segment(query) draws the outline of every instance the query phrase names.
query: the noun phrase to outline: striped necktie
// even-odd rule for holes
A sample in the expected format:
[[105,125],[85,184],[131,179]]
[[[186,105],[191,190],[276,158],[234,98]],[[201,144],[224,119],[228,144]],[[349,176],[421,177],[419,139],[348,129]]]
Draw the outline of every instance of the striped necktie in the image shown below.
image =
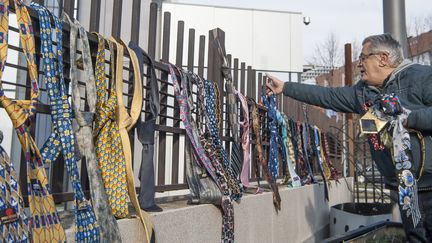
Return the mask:
[[[32,216],[32,240],[35,242],[64,242],[66,238],[57,213],[53,198],[50,191],[49,181],[47,177],[40,151],[30,133],[30,126],[35,114],[35,104],[39,95],[39,90],[37,80],[37,67],[35,63],[35,54],[33,32],[30,17],[26,8],[21,1],[14,1],[17,19],[19,28],[20,40],[27,62],[28,71],[31,82],[31,92],[30,96],[31,100],[12,100],[6,97],[0,83],[0,102],[8,114],[17,133],[25,158],[27,166],[27,186],[30,212]],[[1,20],[0,43],[0,54],[1,64],[0,81],[3,73],[7,55],[8,17],[9,0],[1,0],[0,11],[4,12]]]
[[301,181],[299,177],[295,171],[295,167],[293,164],[293,157],[294,159],[293,151],[293,147],[291,143],[288,138],[288,131],[286,123],[286,115],[278,111],[276,115],[278,123],[281,128],[281,135],[283,147],[283,152],[284,152],[289,174],[291,179],[291,186],[295,188],[301,186]]
[[[132,154],[129,136],[128,133],[135,125],[141,113],[142,103],[142,84],[139,65],[137,57],[134,51],[133,51],[122,41],[117,42],[112,36],[110,40],[115,46],[117,51],[116,54],[116,67],[115,84],[117,100],[117,107],[118,115],[116,116],[116,120],[119,127],[119,132],[125,158],[126,174],[126,178],[130,200],[135,209],[137,214],[141,221],[146,232],[147,242],[150,242],[152,237],[153,225],[150,215],[146,212],[141,210],[136,193],[134,180],[134,176],[132,168]],[[134,77],[134,88],[133,99],[131,104],[130,115],[123,104],[123,64],[124,48],[125,48],[131,60]]]
[[96,32],[98,39],[98,47],[96,61],[96,69],[95,73],[96,83],[96,106],[95,127],[94,131],[96,156],[104,183],[105,190],[106,190],[113,215],[118,218],[123,218],[127,217],[129,213],[127,204],[128,198],[128,194],[126,178],[126,163],[120,136],[119,129],[117,122],[116,112],[117,106],[117,96],[115,88],[114,50],[112,42],[108,42],[110,51],[110,67],[111,75],[109,91],[107,91],[107,86],[105,76],[105,39]]
[[[64,18],[70,25],[70,76],[72,88],[73,109],[78,127],[75,131],[76,138],[80,153],[85,157],[86,165],[90,183],[89,183],[93,206],[98,222],[102,227],[100,227],[100,242],[121,242],[120,231],[117,222],[113,216],[108,201],[108,197],[104,188],[100,170],[97,163],[92,133],[93,133],[93,123],[95,111],[96,93],[95,81],[91,59],[90,49],[86,31],[84,29],[77,20],[72,21],[67,14],[64,13]],[[77,78],[77,59],[76,55],[78,42],[81,42],[82,52],[83,80],[87,97],[87,103],[90,111],[81,111],[80,108],[81,101],[80,90]]]
[[24,202],[20,191],[20,187],[18,183],[18,176],[14,168],[14,164],[10,161],[9,157],[4,149],[1,145],[3,138],[3,134],[0,129],[0,215],[0,240],[7,242],[30,242],[29,236],[30,232],[28,218],[24,211]]
[[[63,159],[64,158],[72,188],[74,192],[75,232],[75,240],[82,242],[95,242],[99,241],[99,227],[90,202],[85,198],[80,181],[79,171],[77,165],[77,161],[75,148],[75,139],[73,134],[72,121],[72,114],[68,98],[66,86],[63,76],[62,45],[62,22],[56,16],[52,15],[55,25],[55,33],[57,45],[55,51],[52,42],[52,30],[50,22],[50,15],[47,9],[33,2],[31,5],[38,13],[40,21],[41,30],[41,50],[44,64],[43,69],[44,73],[43,77],[47,87],[48,95],[50,99],[51,116],[53,131],[42,148],[42,156],[46,163],[54,163],[62,152]],[[54,61],[57,57],[57,66]]]

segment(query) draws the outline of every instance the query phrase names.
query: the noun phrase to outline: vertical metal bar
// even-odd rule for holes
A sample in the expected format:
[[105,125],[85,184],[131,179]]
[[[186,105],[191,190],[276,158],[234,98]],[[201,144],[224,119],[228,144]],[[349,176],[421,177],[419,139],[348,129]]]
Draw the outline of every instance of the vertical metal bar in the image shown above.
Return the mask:
[[251,66],[247,66],[247,93],[246,91],[247,96],[252,97],[253,97],[252,94],[252,74],[253,76],[252,68]]
[[99,32],[100,15],[101,7],[101,0],[91,0],[90,20],[89,30],[91,32],[96,31],[94,32]]
[[199,41],[199,46],[198,63],[198,75],[201,77],[205,76],[204,75],[204,69],[205,51],[205,36],[203,35],[201,35]]
[[189,71],[194,71],[193,69],[194,63],[194,57],[195,39],[195,29],[189,29],[188,49],[188,62],[187,67]]
[[121,27],[122,9],[122,0],[113,0],[113,9],[112,28],[112,36],[116,38],[120,38],[121,32]]
[[141,0],[133,0],[132,11],[131,33],[131,41],[132,41],[138,44],[139,42],[140,15],[141,7]]
[[251,97],[256,97],[257,95],[257,88],[256,88],[257,86],[256,71],[254,68],[251,73],[252,73],[251,80],[251,84],[250,82],[251,88]]
[[[179,164],[179,137],[180,137],[178,133],[173,133],[173,142],[172,165],[172,184],[178,184]],[[178,21],[177,32],[177,37],[176,60],[176,64],[178,67],[182,67],[183,61],[183,57],[184,35],[184,21]],[[174,99],[174,118],[180,118],[180,112],[178,103],[176,99]],[[174,127],[180,127],[180,120],[174,120]]]
[[258,84],[258,94],[257,92],[256,96],[252,97],[253,98],[256,100],[257,100],[256,97],[258,97],[262,95],[263,89],[262,91],[262,86],[261,84],[263,76],[261,72],[259,72],[258,75],[258,79],[256,83]]
[[239,89],[238,83],[239,79],[239,60],[238,58],[234,58],[233,69],[233,80],[234,86],[235,86],[238,91]]
[[150,57],[154,59],[155,58],[156,46],[157,26],[157,3],[153,2],[150,5],[149,25],[148,45],[148,53]]
[[[63,7],[64,12],[67,14],[72,18],[76,17],[74,15],[75,0],[64,0]],[[59,6],[60,9],[63,6]]]
[[246,70],[246,66],[245,62],[241,62],[240,75],[240,92],[243,92],[241,93],[246,94],[245,89],[246,76],[245,72]]
[[[165,153],[167,148],[166,143],[166,132],[160,131],[159,134],[158,168],[158,185],[165,185],[165,173],[166,155]],[[162,50],[162,60],[168,63],[169,57],[169,53],[170,31],[170,26],[171,16],[169,12],[165,12],[164,15],[163,31]],[[160,114],[167,115],[167,98],[166,94],[168,90],[168,86],[165,82],[164,84],[162,84],[160,89],[161,91],[160,103],[161,105]],[[160,117],[159,125],[166,125],[167,123],[166,117]],[[168,81],[168,75],[166,72],[162,72],[161,76],[161,80]]]
[[207,65],[207,79],[210,80],[214,81],[214,47],[213,43],[214,35],[212,31],[209,31],[208,50],[208,55],[207,60],[208,58]]

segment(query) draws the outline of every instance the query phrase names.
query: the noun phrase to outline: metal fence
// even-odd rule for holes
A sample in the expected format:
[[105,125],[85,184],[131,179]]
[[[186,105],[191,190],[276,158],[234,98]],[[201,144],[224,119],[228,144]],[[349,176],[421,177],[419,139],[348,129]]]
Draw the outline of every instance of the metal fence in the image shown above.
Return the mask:
[[[216,81],[220,90],[223,113],[223,121],[221,127],[221,137],[228,152],[232,141],[226,114],[226,98],[221,70],[222,58],[209,40],[206,44],[206,38],[203,34],[196,38],[195,29],[188,29],[189,36],[188,40],[184,40],[185,27],[182,21],[177,22],[176,47],[169,46],[171,36],[170,32],[171,24],[169,12],[164,12],[163,19],[162,60],[154,62],[159,85],[161,109],[157,123],[156,176],[156,188],[157,192],[169,191],[187,188],[184,172],[184,151],[185,131],[181,125],[178,108],[168,73],[168,67],[165,63],[170,60],[169,53],[170,48],[176,48],[175,64],[186,68],[195,72],[200,76]],[[263,73],[258,72],[244,62],[228,55],[231,65],[233,79],[235,87],[244,94],[257,100],[262,93],[265,80]],[[7,63],[7,68],[17,70],[16,80],[2,80],[10,92],[15,93],[16,98],[30,98],[30,83],[22,50],[18,44],[11,43],[9,47],[10,51],[18,53],[18,63]],[[73,193],[69,190],[65,167],[62,158],[47,167],[50,183],[55,202],[60,203],[73,200]],[[40,101],[37,105],[37,118],[31,129],[32,135],[37,137],[38,145],[44,142],[50,131],[50,109],[45,88],[40,75],[41,94]],[[151,58],[155,57],[157,43],[156,39],[158,13],[156,4],[150,4],[149,26],[149,37],[147,51]],[[131,70],[127,54],[125,54],[123,86],[125,103],[129,109],[133,92],[133,81],[130,74]],[[11,157],[18,163],[20,183],[25,199],[27,194],[25,161],[20,149],[16,145],[13,149],[14,153]],[[342,158],[342,146],[340,133],[329,134],[330,156],[334,164],[339,164]],[[69,25],[64,22],[63,37],[63,53],[65,82],[69,83],[69,54]],[[139,18],[140,2],[134,0],[132,12],[131,40],[138,43]],[[116,38],[120,37],[121,1],[114,1],[113,27],[112,35]],[[91,2],[91,11],[90,31],[98,30],[100,10],[100,0]],[[255,139],[251,133],[252,158],[251,163],[251,181],[261,180],[260,173],[254,149]],[[150,68],[144,68],[144,74],[143,87],[144,91],[142,117],[145,118],[148,113],[147,109]],[[40,63],[40,36],[38,18],[34,11],[30,10],[35,35],[37,58],[37,63]],[[75,16],[77,4],[73,1],[65,0],[62,9],[71,16]],[[81,167],[81,181],[87,194],[89,189],[86,165],[82,160]],[[97,45],[97,39],[95,35],[89,34],[91,53],[95,63]],[[281,97],[277,105],[290,117],[293,111]],[[134,129],[130,132],[132,148],[139,145],[134,137]],[[217,29],[218,37],[224,46],[224,31]],[[135,171],[139,168],[140,158],[136,156],[133,160]],[[264,136],[264,146],[266,155],[268,147],[268,137]],[[198,51],[198,66],[194,66],[194,56]],[[295,77],[300,78],[300,73],[288,73],[289,77]],[[86,107],[86,99],[83,93],[81,106]],[[10,32],[18,33],[18,29],[11,25]],[[186,64],[182,63],[184,54],[188,56]],[[187,53],[183,49],[187,44]],[[209,31],[210,38],[214,32]],[[107,65],[111,60],[106,60]]]

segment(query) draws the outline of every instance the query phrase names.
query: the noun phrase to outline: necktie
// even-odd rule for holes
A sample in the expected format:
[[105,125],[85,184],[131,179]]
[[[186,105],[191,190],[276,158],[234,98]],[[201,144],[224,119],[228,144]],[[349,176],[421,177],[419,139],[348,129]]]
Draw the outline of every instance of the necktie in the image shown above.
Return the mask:
[[[55,162],[61,152],[64,158],[71,184],[74,191],[75,233],[75,240],[81,242],[88,241],[95,242],[99,241],[99,227],[90,202],[85,198],[80,181],[79,171],[77,166],[75,146],[75,139],[73,134],[72,121],[72,114],[68,100],[66,87],[63,76],[62,45],[62,22],[56,16],[52,15],[55,25],[55,30],[57,46],[55,53],[52,43],[52,30],[50,22],[50,15],[47,9],[35,3],[30,4],[38,13],[41,24],[41,46],[44,68],[44,78],[50,100],[51,118],[53,125],[53,131],[44,145],[41,150],[43,159],[48,163]],[[57,56],[57,66],[53,62]]]
[[[222,199],[221,206],[223,210],[222,235],[221,240],[223,242],[234,242],[234,211],[230,195],[231,194],[224,170],[223,166],[220,162],[214,161],[212,162],[208,156],[209,151],[204,148],[200,142],[199,129],[194,122],[190,110],[191,101],[189,100],[186,84],[186,80],[182,79],[180,84],[174,71],[175,66],[169,64],[169,68],[172,82],[173,82],[175,95],[180,107],[180,116],[183,123],[190,142],[194,151],[195,158],[204,166],[210,175],[218,185],[223,194]],[[178,70],[182,78],[183,73],[179,68]]]
[[230,190],[232,191],[231,195],[232,199],[237,201],[241,198],[243,189],[241,183],[236,177],[229,164],[228,158],[225,150],[222,145],[219,135],[218,123],[221,122],[221,117],[219,101],[217,91],[218,90],[215,86],[215,83],[208,80],[204,80],[205,98],[206,104],[205,102],[206,113],[210,134],[213,140],[212,147],[215,152],[217,157],[222,159],[225,171],[234,183],[229,183]]
[[322,161],[321,151],[320,140],[318,128],[315,126],[311,129],[313,130],[314,140],[313,147],[315,151],[316,156],[318,163],[321,175],[323,179],[324,183],[324,187],[325,197],[327,201],[329,200],[328,191],[328,189],[326,179],[324,172],[323,159]]
[[232,145],[230,165],[233,171],[235,177],[239,176],[241,164],[240,145],[241,143],[239,135],[238,109],[237,102],[238,92],[234,86],[232,80],[230,67],[224,51],[218,39],[215,39],[214,42],[219,53],[223,59],[222,68],[221,70],[225,80],[225,86],[227,94],[227,103],[228,119],[232,135],[234,142],[230,144]]
[[110,67],[111,75],[109,91],[107,91],[107,86],[105,78],[105,39],[100,35],[96,33],[98,40],[98,47],[96,61],[96,69],[95,73],[96,79],[96,106],[95,127],[94,131],[96,156],[106,191],[113,215],[118,218],[126,218],[129,212],[127,203],[128,197],[126,178],[126,164],[116,115],[117,103],[117,97],[115,87],[114,50],[112,42],[108,42],[110,51],[110,59],[111,63]]
[[311,162],[310,155],[309,151],[311,151],[310,143],[310,139],[309,126],[307,123],[302,123],[301,126],[301,131],[303,147],[303,153],[305,161],[305,162],[309,180],[310,178],[310,183],[314,183],[316,182],[313,174],[312,166]]
[[291,186],[295,188],[301,186],[301,181],[299,177],[295,171],[295,167],[293,164],[294,158],[293,151],[293,147],[291,143],[288,138],[288,131],[286,123],[286,115],[278,111],[276,115],[277,115],[277,120],[281,129],[282,138],[283,150],[284,151],[288,169],[288,172],[290,176],[291,180]]
[[339,178],[339,173],[335,167],[333,165],[329,157],[329,153],[330,153],[328,142],[327,135],[326,133],[321,133],[322,138],[321,141],[323,144],[322,148],[323,147],[324,148],[323,153],[324,151],[324,156],[326,163],[327,163],[330,170],[330,177],[332,180],[336,180],[337,183]]
[[[244,95],[237,91],[236,93],[240,101],[242,109],[243,119],[244,120],[240,121],[240,125],[242,129],[242,139],[241,139],[243,151],[243,161],[242,170],[240,176],[241,181],[243,185],[247,188],[251,187],[250,182],[249,184],[250,159],[250,154],[249,123],[249,110],[246,97]],[[260,192],[260,190],[258,187],[256,192]]]
[[277,110],[276,109],[276,95],[270,95],[267,99],[267,96],[263,95],[262,98],[264,104],[267,108],[267,115],[268,123],[270,134],[270,144],[269,161],[268,163],[272,181],[276,181],[278,174],[278,169],[279,165],[278,158],[278,132],[276,124],[277,120],[276,115]]
[[273,203],[276,210],[281,210],[281,200],[278,188],[276,181],[272,180],[271,174],[269,169],[267,160],[265,160],[263,150],[262,144],[261,129],[261,122],[260,122],[258,106],[255,101],[251,98],[248,99],[252,104],[252,126],[255,137],[256,144],[255,145],[255,149],[257,153],[258,157],[258,161],[261,165],[264,178],[269,184],[271,189],[273,192]]
[[[151,241],[153,226],[150,215],[146,212],[141,210],[137,197],[135,187],[133,170],[132,169],[132,154],[129,136],[128,133],[135,125],[141,113],[142,103],[142,86],[140,70],[136,54],[122,41],[117,42],[112,36],[109,40],[116,45],[116,75],[115,86],[116,90],[118,114],[116,117],[119,128],[119,132],[125,158],[126,173],[129,196],[132,204],[135,208],[137,214],[140,219],[146,233],[147,242]],[[123,64],[124,48],[125,48],[131,60],[134,77],[134,88],[133,99],[131,104],[130,115],[123,104]]]
[[[77,20],[73,22],[67,14],[63,13],[65,20],[69,22],[71,28],[70,31],[70,76],[72,88],[73,109],[75,116],[75,120],[78,125],[75,134],[80,153],[85,157],[87,170],[90,183],[89,183],[93,206],[98,222],[102,227],[100,227],[100,242],[121,242],[120,231],[117,222],[113,216],[108,201],[108,197],[104,188],[100,170],[97,163],[92,133],[96,99],[96,92],[95,81],[91,59],[90,49],[86,31],[84,29]],[[87,100],[89,111],[80,111],[80,105],[81,101],[80,90],[77,78],[77,59],[76,55],[78,42],[81,42],[82,50],[82,63],[84,72],[83,79],[87,96]]]
[[307,167],[303,151],[303,141],[302,137],[303,131],[300,122],[296,122],[296,135],[297,139],[296,140],[298,155],[298,162],[300,170],[300,176],[302,180],[302,184],[308,184],[312,183],[311,179],[308,172],[307,171]]
[[[27,61],[28,71],[30,78],[32,87],[30,96],[31,100],[12,100],[5,96],[5,95],[0,83],[0,102],[8,114],[17,133],[25,158],[27,166],[27,177],[28,193],[30,212],[32,216],[32,240],[35,242],[65,242],[65,236],[64,231],[60,223],[52,195],[51,195],[47,177],[40,151],[30,133],[30,124],[34,117],[36,111],[35,106],[39,92],[37,80],[37,68],[35,62],[35,57],[33,31],[29,14],[25,6],[20,2],[14,1],[19,30],[21,44]],[[0,43],[0,52],[1,64],[0,81],[2,76],[6,60],[7,52],[8,15],[7,13],[9,0],[1,0],[0,11],[4,12],[1,20]]]
[[324,176],[329,186],[331,184],[329,180],[330,180],[330,174],[331,176],[330,168],[326,160],[325,155],[325,150],[323,146],[323,137],[320,129],[316,126],[313,128],[316,129],[317,134],[319,143],[315,145],[318,146],[320,151],[319,155],[322,162],[322,164]]
[[[20,191],[20,187],[18,183],[18,177],[13,164],[10,160],[6,152],[1,145],[0,146],[0,223],[0,239],[5,242],[29,242],[29,224],[28,219],[24,211],[24,202]],[[3,139],[3,134],[0,129],[0,144]]]
[[154,147],[156,119],[159,113],[160,108],[159,99],[159,90],[153,61],[144,50],[141,49],[138,45],[130,41],[129,46],[135,53],[138,59],[140,71],[141,71],[141,80],[144,80],[144,58],[148,61],[149,72],[150,77],[146,80],[149,88],[149,95],[146,101],[146,109],[150,114],[146,116],[145,122],[139,118],[137,124],[137,129],[138,139],[143,146],[142,151],[142,158],[139,175],[140,185],[139,199],[140,207],[145,210],[150,210],[161,211],[162,209],[157,206],[155,202],[155,186],[154,163]]
[[406,109],[401,106],[399,99],[395,94],[386,94],[381,99],[381,107],[374,106],[374,112],[379,119],[390,121],[392,136],[392,153],[393,159],[397,173],[397,177],[399,181],[398,189],[399,193],[399,204],[401,208],[401,217],[411,218],[414,229],[421,220],[421,215],[419,207],[418,194],[417,179],[414,177],[412,165],[412,153],[411,149],[410,136],[408,131],[403,124],[407,119],[411,111]]

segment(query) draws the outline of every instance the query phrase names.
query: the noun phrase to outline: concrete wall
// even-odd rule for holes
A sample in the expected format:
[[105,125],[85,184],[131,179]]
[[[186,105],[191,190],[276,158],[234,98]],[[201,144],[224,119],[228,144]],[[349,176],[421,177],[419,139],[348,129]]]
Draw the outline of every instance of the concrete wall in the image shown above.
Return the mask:
[[[353,178],[348,178],[347,180],[341,179],[339,184],[333,182],[329,192],[330,199],[328,203],[324,198],[323,185],[310,185],[295,189],[280,187],[280,193],[282,202],[281,211],[276,214],[272,202],[272,194],[268,192],[256,195],[245,194],[240,203],[234,203],[235,219],[235,242],[241,243],[266,242],[315,242],[328,237],[329,227],[329,214],[331,205],[353,201],[353,196],[351,192],[353,185]],[[187,242],[192,243],[197,242],[220,243],[221,223],[222,219],[220,210],[212,205],[188,205],[183,201],[173,203],[161,204],[165,211],[158,213],[152,213],[155,228],[157,243]],[[138,219],[126,219],[118,221],[121,229],[123,242],[144,242],[144,234]],[[68,231],[68,241],[73,242],[73,230]]]

